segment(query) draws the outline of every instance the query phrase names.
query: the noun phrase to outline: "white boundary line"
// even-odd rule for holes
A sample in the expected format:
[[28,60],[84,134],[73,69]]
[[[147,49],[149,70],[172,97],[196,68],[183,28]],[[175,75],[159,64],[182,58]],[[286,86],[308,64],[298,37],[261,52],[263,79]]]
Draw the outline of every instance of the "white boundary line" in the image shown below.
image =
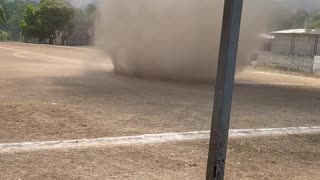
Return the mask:
[[[52,62],[59,63],[69,63],[76,64],[80,63],[80,61],[71,59],[63,58],[55,56],[52,56],[44,54],[39,53],[35,53],[28,51],[23,50],[14,48],[2,47],[0,45],[0,49],[3,49],[13,51],[17,51],[11,55],[15,56],[14,57],[30,59],[37,60]],[[57,60],[52,60],[40,58],[29,57],[22,54],[28,54],[40,56],[47,58],[50,58],[55,59]]]
[[[200,140],[204,140],[209,139],[210,131],[194,131],[192,132],[169,133],[155,134],[149,134],[133,136],[112,137],[102,138],[87,139],[71,140],[57,141],[37,142],[13,143],[0,144],[0,153],[28,152],[43,150],[61,150],[74,149],[95,147],[99,147],[121,145],[153,144],[154,143],[176,142],[185,141]],[[310,127],[295,127],[279,128],[257,129],[242,129],[230,130],[229,135],[230,138],[244,138],[253,137],[276,136],[292,135],[307,134],[320,134],[320,126],[312,126]]]
[[285,77],[295,77],[301,79],[315,79],[310,77],[305,77],[292,74],[283,74],[275,72],[270,72],[256,71],[252,71],[249,73],[256,74],[271,75],[273,75]]
[[320,84],[310,83],[261,83],[253,82],[249,82],[237,81],[239,82],[235,82],[235,84],[242,85],[251,85],[266,86],[305,86],[320,87]]
[[21,45],[22,45],[38,47],[43,47],[45,46],[50,48],[51,47],[61,48],[68,49],[82,50],[89,51],[96,51],[96,49],[94,49],[94,46],[73,46],[61,45],[57,45],[41,44],[28,43],[18,42],[4,42],[3,44]]

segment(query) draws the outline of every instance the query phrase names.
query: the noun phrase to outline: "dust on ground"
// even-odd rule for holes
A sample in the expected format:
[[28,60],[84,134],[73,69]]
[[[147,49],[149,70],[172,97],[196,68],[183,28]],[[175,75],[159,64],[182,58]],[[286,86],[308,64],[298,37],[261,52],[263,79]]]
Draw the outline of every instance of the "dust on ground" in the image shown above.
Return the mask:
[[[209,130],[211,120],[214,89],[212,85],[206,84],[177,83],[147,80],[115,75],[108,60],[101,61],[100,57],[95,52],[82,49],[73,49],[42,45],[32,45],[20,43],[0,43],[0,47],[13,48],[29,52],[17,57],[16,51],[0,49],[0,143],[34,141],[58,140],[146,134],[147,133],[182,132],[188,131]],[[263,85],[265,83],[274,83],[281,82],[319,84],[319,79],[306,78],[293,76],[281,76],[277,74],[264,74],[250,69],[238,75],[237,82],[258,82],[263,84],[235,84],[233,108],[231,119],[231,128],[262,128],[319,125],[320,90],[319,86],[269,85]],[[58,59],[62,57],[68,60]]]
[[[160,79],[165,79],[189,81],[204,81],[209,82],[214,80],[216,73],[223,12],[223,0],[217,0],[213,1],[207,0],[198,1],[190,0],[142,0],[135,2],[128,0],[105,0],[99,2],[97,12],[97,21],[95,25],[95,42],[99,50],[111,57],[117,71],[131,76],[136,76]],[[275,3],[265,0],[249,0],[244,2],[243,9],[237,66],[240,68],[247,65],[250,55],[259,45],[258,34],[266,31],[266,26],[270,15],[269,11]]]

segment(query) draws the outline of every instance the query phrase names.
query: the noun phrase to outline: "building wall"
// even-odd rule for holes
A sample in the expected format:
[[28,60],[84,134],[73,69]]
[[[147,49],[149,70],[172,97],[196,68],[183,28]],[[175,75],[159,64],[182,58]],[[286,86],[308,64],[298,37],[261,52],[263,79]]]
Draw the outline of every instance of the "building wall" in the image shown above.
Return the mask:
[[[304,56],[312,56],[314,55],[314,51],[316,39],[316,35],[306,34],[274,34],[275,38],[272,41],[271,48],[271,52],[281,54],[288,54]],[[320,54],[320,38],[319,38],[317,54]]]
[[320,55],[320,36],[318,36],[318,40],[317,49],[316,55]]
[[294,35],[293,51],[292,54],[294,55],[309,56],[313,56],[314,54],[314,49],[316,37],[315,35],[301,34],[298,34]]
[[[272,67],[280,68],[293,71],[299,71],[308,73],[312,73],[320,76],[320,35],[304,34],[275,34],[273,39],[271,43],[271,52],[259,52],[256,57],[257,61],[257,66]],[[315,46],[317,41],[317,48]]]
[[265,52],[259,52],[257,56],[257,66],[269,67],[284,68],[288,70],[300,71],[302,72],[311,73],[313,72],[313,68],[314,58],[310,56],[296,56],[290,55],[280,54]]
[[271,52],[275,53],[284,54],[290,54],[291,48],[292,35],[290,34],[274,34],[275,38],[272,40],[271,45]]
[[314,75],[315,75],[319,76],[320,74],[320,56],[315,56],[314,58],[313,71]]

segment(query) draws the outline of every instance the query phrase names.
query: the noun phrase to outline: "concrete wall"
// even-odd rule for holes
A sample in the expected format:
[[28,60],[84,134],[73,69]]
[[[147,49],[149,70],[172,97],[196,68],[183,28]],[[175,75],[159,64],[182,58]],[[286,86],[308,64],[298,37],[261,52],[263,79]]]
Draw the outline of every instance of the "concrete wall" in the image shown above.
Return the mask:
[[314,58],[313,71],[314,75],[315,75],[319,76],[320,74],[320,56],[315,56]]
[[271,52],[275,53],[284,54],[290,54],[291,48],[292,35],[290,34],[274,34],[275,38],[272,40],[271,45]]
[[294,55],[309,56],[313,56],[316,37],[317,36],[305,34],[297,34],[295,35],[294,36],[293,45],[293,49],[292,54]]
[[278,54],[266,52],[259,52],[257,56],[257,66],[269,67],[284,68],[288,70],[299,71],[308,73],[312,73],[313,71],[313,66],[314,58],[310,56],[296,56],[290,55]]
[[[271,41],[271,52],[261,52],[257,54],[257,66],[274,67],[279,68],[283,68],[288,70],[305,72],[308,73],[312,73],[315,75],[320,75],[320,35],[304,34],[274,34],[275,38]],[[315,50],[316,41],[318,39],[317,47]]]
[[[306,34],[274,34],[275,38],[272,40],[271,45],[271,52],[279,54],[288,54],[304,56],[312,56],[314,55],[314,51],[316,39],[316,35]],[[320,54],[320,43],[319,41],[318,43],[318,47],[317,54]],[[319,36],[319,40],[320,42],[320,35],[317,36]]]

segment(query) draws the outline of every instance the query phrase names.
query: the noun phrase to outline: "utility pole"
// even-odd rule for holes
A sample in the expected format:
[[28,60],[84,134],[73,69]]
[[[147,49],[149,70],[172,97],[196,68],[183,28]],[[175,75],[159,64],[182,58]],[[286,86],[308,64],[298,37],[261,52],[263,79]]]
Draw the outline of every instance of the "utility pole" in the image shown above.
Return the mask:
[[212,120],[210,140],[206,180],[224,180],[224,173],[226,158],[228,136],[230,120],[230,116],[232,101],[233,88],[237,54],[241,18],[242,12],[243,0],[225,0],[223,17],[221,37],[219,54],[218,63],[218,67],[215,91],[213,115]]
[[304,30],[305,29],[307,29],[308,25],[308,17],[307,15],[305,22]]

